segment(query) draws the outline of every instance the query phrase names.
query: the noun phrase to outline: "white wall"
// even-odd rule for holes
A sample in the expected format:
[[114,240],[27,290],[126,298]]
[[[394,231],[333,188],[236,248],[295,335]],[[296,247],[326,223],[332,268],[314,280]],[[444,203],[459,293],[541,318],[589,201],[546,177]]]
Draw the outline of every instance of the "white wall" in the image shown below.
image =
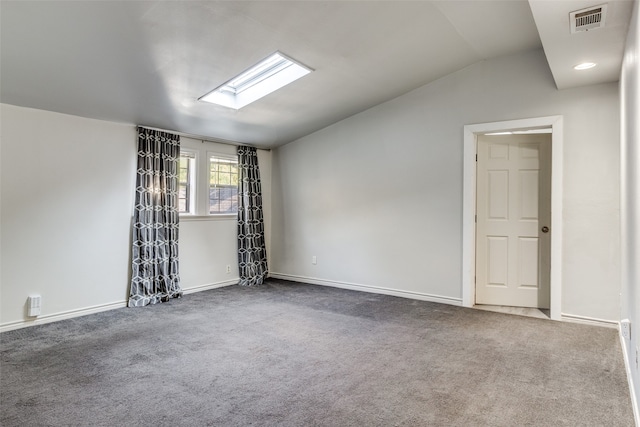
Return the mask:
[[[237,283],[239,279],[237,260],[237,252],[224,248],[236,248],[237,226],[236,218],[225,216],[215,220],[182,216],[180,220],[180,245],[179,249],[181,285],[186,292],[202,287],[207,288],[220,284]],[[196,167],[197,176],[202,177],[200,173],[208,170],[208,152],[225,155],[234,155],[237,147],[181,137],[181,148],[188,148],[198,152],[198,163]],[[208,184],[207,180],[198,180],[200,185],[197,189],[205,195],[204,200],[207,200]],[[231,266],[231,273],[226,273],[226,265]],[[217,282],[212,282],[212,278],[217,278]]]
[[[235,284],[239,281],[237,244],[237,222],[236,217],[223,217],[216,219],[198,217],[192,218],[182,216],[180,224],[180,265],[181,285],[185,293],[231,283]],[[267,254],[268,260],[270,255],[270,231],[271,167],[271,151],[258,150],[258,159],[260,170],[263,198],[263,210],[265,218],[265,238],[267,246]],[[212,153],[226,155],[235,155],[237,150],[235,146],[181,137],[181,147],[198,151],[200,163],[198,167],[208,169],[208,160],[207,153]],[[231,273],[226,273],[226,265],[231,266]]]
[[42,317],[99,306],[121,303],[126,299],[130,265],[130,226],[135,179],[136,139],[135,127],[2,104],[0,108],[2,122],[1,213],[1,326],[26,319],[25,302],[30,294],[42,294]]
[[[1,126],[0,223],[1,248],[0,277],[0,331],[34,323],[26,315],[25,304],[30,294],[42,294],[42,313],[37,322],[48,321],[101,310],[124,306],[128,295],[130,271],[130,243],[135,177],[137,139],[134,125],[120,124],[1,104],[0,109]],[[187,292],[237,281],[236,220],[185,221],[181,223],[180,240],[181,286]],[[265,199],[270,199],[270,152],[259,151],[259,155]],[[235,153],[235,147],[212,143],[204,143],[214,151]],[[268,206],[265,202],[268,238],[270,231]],[[232,273],[226,274],[226,264],[232,265]],[[194,142],[185,137],[185,145]]]
[[[558,91],[555,87],[542,50],[525,53],[481,62],[275,150],[273,184],[273,253],[271,271],[277,275],[310,282],[342,285],[351,284],[390,289],[398,294],[457,303],[461,300],[462,248],[462,199],[463,125],[555,115],[564,116],[564,231],[562,313],[610,321],[618,318],[620,273],[619,190],[619,113],[617,84],[608,84]],[[310,263],[315,254],[317,265]]]
[[640,375],[636,361],[636,353],[640,346],[640,181],[640,49],[639,4],[636,0],[630,24],[620,80],[621,102],[621,175],[622,189],[621,193],[622,267],[622,293],[621,318],[631,320],[631,340],[623,340],[627,365],[630,369],[630,376],[636,399],[636,417],[638,417],[637,399],[640,395]]

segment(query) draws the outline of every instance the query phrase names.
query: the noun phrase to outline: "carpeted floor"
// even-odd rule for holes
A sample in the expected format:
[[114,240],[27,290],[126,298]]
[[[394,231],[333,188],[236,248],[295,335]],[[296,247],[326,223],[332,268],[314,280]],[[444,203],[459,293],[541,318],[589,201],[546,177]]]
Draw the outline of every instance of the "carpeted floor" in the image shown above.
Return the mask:
[[502,314],[374,294],[272,280],[258,288],[230,287],[188,295],[168,303],[136,309],[121,309],[1,334],[0,425],[9,426],[634,426],[631,405],[617,331],[610,329]]

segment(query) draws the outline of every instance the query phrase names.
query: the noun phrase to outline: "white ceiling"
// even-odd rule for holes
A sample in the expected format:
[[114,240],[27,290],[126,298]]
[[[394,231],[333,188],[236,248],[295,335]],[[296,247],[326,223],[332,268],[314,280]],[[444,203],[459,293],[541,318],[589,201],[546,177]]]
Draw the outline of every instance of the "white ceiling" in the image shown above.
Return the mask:
[[[106,120],[143,125],[269,148],[286,143],[484,59],[544,47],[558,88],[617,80],[632,1],[614,1],[613,27],[595,30],[586,35],[568,37],[568,11],[599,2],[531,0],[531,8],[526,0],[472,1],[198,1],[122,1],[36,2],[3,0],[0,4],[0,102]],[[197,101],[199,97],[278,49],[316,71],[284,88],[238,111]],[[594,61],[603,63],[581,78],[570,68],[586,55],[572,55],[576,46],[594,51]]]
[[[561,89],[607,82],[614,82],[619,80],[624,47],[634,1],[566,0],[559,1],[543,0],[530,0],[530,6],[537,26],[547,59],[557,86]],[[604,27],[574,34],[570,32],[569,13],[602,4],[607,4],[607,12]],[[583,62],[597,62],[596,68],[578,72],[572,67]]]

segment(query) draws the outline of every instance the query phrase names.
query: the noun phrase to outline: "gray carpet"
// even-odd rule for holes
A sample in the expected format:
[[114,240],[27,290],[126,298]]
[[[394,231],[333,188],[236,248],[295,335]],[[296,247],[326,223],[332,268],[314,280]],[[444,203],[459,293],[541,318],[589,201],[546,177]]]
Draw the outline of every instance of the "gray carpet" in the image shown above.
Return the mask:
[[617,331],[611,329],[534,319],[380,295],[273,280],[259,288],[230,287],[188,295],[181,299],[145,308],[121,309],[1,334],[0,421],[2,426],[555,426],[633,426],[632,410]]

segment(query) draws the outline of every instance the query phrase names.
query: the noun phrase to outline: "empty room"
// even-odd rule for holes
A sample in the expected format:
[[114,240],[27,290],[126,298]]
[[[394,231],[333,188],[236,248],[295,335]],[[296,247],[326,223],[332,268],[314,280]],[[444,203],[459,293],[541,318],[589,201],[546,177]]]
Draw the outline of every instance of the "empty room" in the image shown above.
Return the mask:
[[638,426],[640,386],[640,32],[638,28],[639,0],[251,1],[0,1],[0,426]]

